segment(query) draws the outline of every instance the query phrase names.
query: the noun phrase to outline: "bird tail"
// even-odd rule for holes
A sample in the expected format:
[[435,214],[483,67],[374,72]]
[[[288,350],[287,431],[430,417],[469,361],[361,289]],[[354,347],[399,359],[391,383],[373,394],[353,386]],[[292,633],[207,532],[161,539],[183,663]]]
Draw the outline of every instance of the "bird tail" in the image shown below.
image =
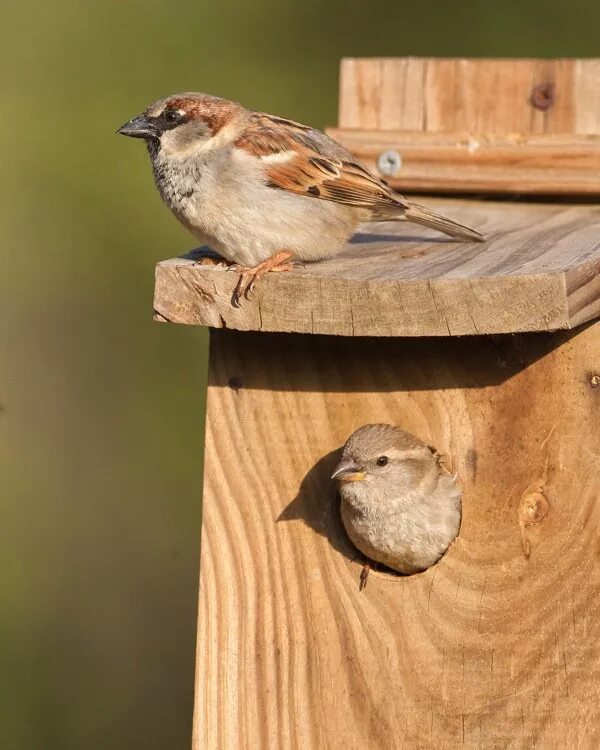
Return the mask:
[[403,214],[403,219],[428,227],[435,229],[441,232],[458,239],[483,242],[485,239],[479,232],[417,204],[409,203]]

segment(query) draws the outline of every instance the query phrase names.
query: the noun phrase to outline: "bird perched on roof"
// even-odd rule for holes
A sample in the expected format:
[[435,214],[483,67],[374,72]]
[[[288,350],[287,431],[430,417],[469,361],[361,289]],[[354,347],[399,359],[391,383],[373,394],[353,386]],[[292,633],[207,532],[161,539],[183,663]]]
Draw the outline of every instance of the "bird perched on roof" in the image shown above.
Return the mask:
[[[415,436],[397,427],[385,424],[368,424],[355,431],[346,442],[341,459],[332,475],[340,484],[342,520],[351,541],[368,559],[385,565],[404,575],[426,570],[440,558],[458,533],[461,517],[461,492],[454,478],[444,466],[438,453]],[[361,576],[361,590],[366,583],[369,567],[367,563]]]
[[269,271],[288,271],[293,267],[293,260],[312,261],[329,257],[340,251],[361,223],[375,221],[413,221],[462,240],[477,241],[484,239],[478,232],[416,204],[411,203],[370,172],[346,148],[316,129],[284,118],[249,110],[236,103],[202,93],[182,93],[159,100],[118,129],[118,134],[145,139],[152,163],[155,181],[163,199],[183,225],[241,274],[233,296],[234,305],[252,290],[259,278]]

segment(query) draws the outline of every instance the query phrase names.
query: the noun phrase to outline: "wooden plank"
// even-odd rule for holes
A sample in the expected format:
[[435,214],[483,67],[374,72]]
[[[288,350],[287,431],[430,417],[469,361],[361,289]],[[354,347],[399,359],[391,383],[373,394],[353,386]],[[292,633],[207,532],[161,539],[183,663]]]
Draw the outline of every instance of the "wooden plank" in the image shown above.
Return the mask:
[[426,199],[429,206],[482,231],[488,238],[485,243],[458,243],[412,225],[391,222],[365,226],[340,255],[284,274],[270,274],[257,285],[255,297],[236,309],[230,303],[238,274],[195,265],[189,257],[172,259],[157,265],[154,309],[158,320],[243,330],[298,332],[355,336],[440,336],[566,329],[600,316],[600,286],[596,280],[600,265],[600,207],[587,205],[523,204],[503,202]]
[[[525,134],[600,133],[600,88],[598,84],[600,73],[598,60],[558,59],[554,60],[522,59],[374,58],[369,59],[352,58],[341,61],[339,128],[387,130],[418,130],[432,133],[465,131],[477,134],[503,134],[515,132]],[[536,90],[542,94],[549,91],[553,102],[548,108],[533,106],[532,95]]]
[[[376,171],[377,159],[386,148],[396,149],[403,159],[402,169],[388,181],[394,186],[407,191],[462,192],[505,192],[559,195],[600,195],[598,140],[600,136],[600,59],[456,59],[434,58],[345,59],[341,64],[339,127],[328,131]],[[581,136],[596,136],[594,141]]]
[[600,59],[582,59],[575,62],[574,91],[575,121],[575,132],[581,134],[598,134],[600,130]]
[[[425,191],[455,193],[492,192],[543,195],[589,195],[600,196],[600,135],[545,135],[541,136],[505,135],[476,136],[468,133],[424,133],[393,130],[347,130],[331,128],[326,132],[345,146],[369,168],[384,177],[389,184],[403,192]],[[396,151],[401,159],[401,167],[396,175],[388,176],[381,173],[378,167],[378,160],[381,154],[390,149]]]
[[[597,434],[600,390],[589,385],[600,360],[600,323],[578,333],[466,339],[363,339],[353,342],[337,338],[212,332],[207,427],[193,750],[256,748],[340,750],[407,748],[590,748],[600,746],[598,707],[600,696],[600,572],[598,544],[600,482]],[[331,473],[340,445],[361,424],[380,421],[398,423],[449,455],[464,487],[463,523],[457,540],[439,564],[421,574],[403,579],[372,573],[366,591],[358,592],[359,565],[340,524]],[[548,514],[537,524],[524,523],[524,499],[532,486],[541,488],[548,504]]]

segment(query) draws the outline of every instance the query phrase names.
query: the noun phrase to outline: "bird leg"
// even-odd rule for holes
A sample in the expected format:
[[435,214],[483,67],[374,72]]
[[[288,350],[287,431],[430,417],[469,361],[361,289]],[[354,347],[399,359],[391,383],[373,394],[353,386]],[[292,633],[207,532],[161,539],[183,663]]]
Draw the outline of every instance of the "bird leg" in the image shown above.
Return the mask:
[[232,303],[235,307],[239,307],[241,298],[244,297],[248,299],[252,293],[257,282],[268,272],[284,272],[292,270],[297,264],[291,260],[293,257],[293,253],[285,250],[281,250],[254,267],[247,267],[234,264],[230,265],[228,270],[237,271],[240,275],[232,297]]
[[368,577],[371,569],[371,565],[369,562],[365,562],[361,571],[359,587],[359,591],[363,591],[367,584]]

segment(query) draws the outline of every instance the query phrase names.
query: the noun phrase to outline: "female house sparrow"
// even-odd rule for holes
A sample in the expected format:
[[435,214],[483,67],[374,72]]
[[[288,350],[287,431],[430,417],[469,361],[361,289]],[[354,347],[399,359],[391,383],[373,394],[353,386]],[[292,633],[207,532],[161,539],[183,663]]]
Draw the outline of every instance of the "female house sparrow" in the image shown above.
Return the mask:
[[[411,574],[428,568],[440,558],[458,533],[461,517],[461,494],[454,477],[445,471],[436,453],[419,439],[397,427],[384,424],[370,424],[360,428],[349,437],[343,449],[342,457],[331,477],[340,481],[341,513],[343,522],[351,541],[367,557],[404,574]],[[361,589],[365,586],[368,569],[367,565],[361,577]]]
[[321,132],[291,120],[245,109],[237,103],[200,93],[182,93],[159,100],[117,130],[119,134],[145,139],[152,163],[156,183],[162,197],[175,215],[193,234],[241,272],[233,302],[238,305],[241,295],[251,292],[256,281],[267,271],[287,271],[293,267],[292,258],[311,262],[337,254],[362,222],[391,220],[416,222],[464,240],[479,241],[484,239],[478,232],[408,201],[367,170],[345,148]]

